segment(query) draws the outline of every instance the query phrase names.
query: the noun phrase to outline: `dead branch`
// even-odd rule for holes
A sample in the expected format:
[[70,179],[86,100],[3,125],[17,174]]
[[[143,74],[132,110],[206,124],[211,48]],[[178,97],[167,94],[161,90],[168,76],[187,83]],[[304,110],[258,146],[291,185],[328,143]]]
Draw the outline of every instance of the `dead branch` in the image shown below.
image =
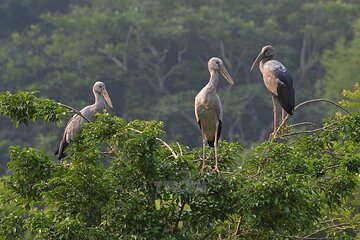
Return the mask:
[[80,116],[88,122],[90,122],[90,120],[84,116],[81,112],[74,108],[70,106],[60,103],[59,104],[59,105],[68,109],[72,112]]
[[[305,105],[318,102],[326,102],[334,105],[346,112],[346,113],[351,114],[351,112],[345,108],[338,104],[333,101],[327,99],[321,98],[317,98],[319,99],[311,99],[303,102],[294,107],[294,111],[298,111],[296,110]],[[271,138],[272,139],[276,139],[279,132],[284,126],[289,118],[289,114],[287,114],[283,121],[282,121],[280,125],[277,129],[275,133]],[[294,135],[304,133],[310,133],[314,132],[315,130],[308,130],[308,131],[299,132],[291,134],[290,135]],[[285,134],[281,136],[290,136],[288,135],[290,134]],[[321,129],[325,130],[322,128],[318,128],[320,130],[316,130],[317,131],[321,130]]]
[[316,124],[311,122],[302,122],[300,123],[293,124],[288,126],[289,128],[294,127],[302,126],[307,125],[312,126],[318,128],[319,128],[321,127]]
[[[160,141],[165,147],[167,147],[172,154],[175,159],[179,158],[178,157],[178,156],[175,152],[170,146],[169,144],[168,144],[163,140],[157,137],[156,136],[156,140]],[[143,132],[139,130],[133,128],[129,128],[135,132],[142,134]]]
[[351,114],[351,112],[345,108],[341,106],[342,105],[336,103],[333,101],[326,99],[320,98],[318,99],[313,99],[305,101],[297,105],[294,109],[295,111],[299,108],[307,104],[318,102],[326,102],[334,105],[341,109],[349,114]]

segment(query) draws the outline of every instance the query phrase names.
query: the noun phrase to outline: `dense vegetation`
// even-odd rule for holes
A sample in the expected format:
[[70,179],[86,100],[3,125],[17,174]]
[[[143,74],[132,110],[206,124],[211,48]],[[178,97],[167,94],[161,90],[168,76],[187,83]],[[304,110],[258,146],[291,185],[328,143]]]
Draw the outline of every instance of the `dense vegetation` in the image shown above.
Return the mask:
[[[1,239],[183,239],[241,239],[308,238],[314,236],[335,237],[351,237],[360,229],[359,215],[348,204],[358,183],[358,175],[360,171],[360,112],[345,115],[338,114],[325,121],[323,127],[307,131],[314,133],[307,136],[298,136],[308,132],[291,130],[300,126],[290,125],[277,134],[277,138],[266,142],[247,153],[245,160],[241,144],[222,141],[219,147],[221,176],[210,171],[200,175],[200,161],[201,149],[197,148],[191,150],[179,144],[169,145],[159,138],[164,135],[162,122],[137,120],[129,122],[122,118],[105,113],[98,115],[96,121],[86,124],[81,134],[77,135],[70,145],[64,164],[58,164],[40,150],[15,146],[10,149],[10,175],[2,178],[6,190],[2,198],[3,207],[0,232]],[[53,100],[38,98],[28,91],[15,94],[3,93],[0,98],[5,104],[0,105],[0,112],[17,124],[24,124],[32,120],[59,122],[68,111]],[[358,98],[360,94],[358,90],[349,94]],[[213,161],[213,155],[208,159]]]
[[[0,5],[0,174],[8,174],[0,179],[0,239],[270,239],[355,238],[360,229],[359,209],[360,133],[359,79],[360,7],[356,0],[301,1],[281,0],[257,1],[240,1],[90,0],[59,1],[53,0],[4,0]],[[196,94],[208,80],[207,61],[212,56],[221,57],[236,82],[233,88],[220,84],[219,94],[224,106],[224,128],[219,150],[221,177],[210,171],[200,175],[200,133],[194,119],[193,102]],[[259,73],[249,73],[250,65],[264,44],[272,44],[277,51],[277,58],[289,68],[295,80],[296,101],[325,97],[353,110],[350,114],[325,102],[302,105],[275,138],[267,140],[272,127],[271,100],[264,87]],[[52,157],[70,113],[60,102],[79,109],[93,101],[91,87],[98,78],[105,83],[115,107],[111,112],[99,114],[96,121],[86,124],[82,133],[77,135],[67,151],[68,155],[62,165]],[[214,153],[208,149],[211,162]]]
[[[355,1],[336,0],[322,1],[297,1],[287,0],[251,1],[247,0],[235,1],[170,1],[154,0],[144,1],[82,0],[62,1],[15,0],[0,2],[1,23],[7,27],[1,28],[0,63],[0,91],[39,90],[42,96],[57,100],[80,109],[93,101],[91,86],[98,78],[107,85],[115,107],[112,113],[130,120],[139,119],[153,119],[163,121],[167,140],[181,142],[191,147],[198,146],[201,141],[193,111],[194,96],[208,81],[207,61],[214,56],[221,57],[235,80],[235,87],[230,88],[221,82],[219,93],[223,103],[225,112],[222,138],[231,142],[237,141],[246,146],[266,140],[272,128],[271,101],[264,87],[258,70],[250,74],[249,70],[252,62],[264,44],[272,44],[277,51],[277,58],[285,64],[294,76],[297,102],[312,98],[325,97],[335,100],[340,98],[343,89],[350,89],[358,79],[358,58],[360,5]],[[14,130],[6,119],[1,118],[0,160],[5,165],[9,145],[15,144],[39,147],[49,154],[53,152],[61,135],[62,127],[44,126],[32,126],[26,129]],[[295,121],[311,120],[320,124],[323,117],[329,114],[328,109],[315,105],[294,117]]]

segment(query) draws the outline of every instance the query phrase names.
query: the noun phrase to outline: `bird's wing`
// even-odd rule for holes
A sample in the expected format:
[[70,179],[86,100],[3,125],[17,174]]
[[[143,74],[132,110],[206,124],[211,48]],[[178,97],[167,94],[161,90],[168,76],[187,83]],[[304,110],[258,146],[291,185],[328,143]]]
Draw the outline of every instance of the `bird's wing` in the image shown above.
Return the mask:
[[[81,131],[82,126],[86,121],[82,116],[75,114],[69,121],[65,129],[66,139],[67,142],[71,142],[70,141],[74,136],[76,134]],[[91,113],[92,105],[91,105],[84,108],[80,111],[81,114],[91,121],[92,119]]]
[[82,126],[85,121],[81,116],[77,115],[75,115],[68,124],[65,129],[66,139],[67,142],[71,142],[70,141],[74,136],[76,133],[80,132]]
[[60,143],[58,148],[55,153],[56,157],[60,160],[65,157],[65,153],[64,152],[69,143],[66,140],[66,132],[64,132],[63,137]]
[[278,96],[278,86],[279,82],[278,78],[274,73],[273,71],[264,71],[263,73],[263,77],[264,83],[266,87],[273,95]]
[[220,121],[222,121],[223,117],[222,103],[221,102],[220,98],[216,93],[216,102],[217,116]]
[[218,120],[218,124],[216,140],[218,143],[221,134],[222,128],[222,123],[223,115],[222,104],[219,96],[217,95],[216,94],[217,98],[217,106]]
[[285,68],[285,70],[283,69],[275,69],[275,71],[274,72],[279,81],[279,83],[277,89],[277,96],[280,103],[282,107],[288,114],[292,114],[292,110],[294,109],[295,105],[295,92],[293,86],[293,79],[289,71]]
[[194,107],[196,120],[201,130],[201,125],[199,117],[199,112],[201,105],[200,107],[200,102],[198,96],[198,94],[195,98],[195,102]]

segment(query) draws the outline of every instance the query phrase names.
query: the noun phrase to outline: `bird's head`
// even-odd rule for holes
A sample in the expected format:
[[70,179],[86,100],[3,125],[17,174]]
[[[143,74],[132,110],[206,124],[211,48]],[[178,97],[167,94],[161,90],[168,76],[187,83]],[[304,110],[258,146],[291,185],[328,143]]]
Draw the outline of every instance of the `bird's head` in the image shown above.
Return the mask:
[[272,59],[275,55],[275,49],[270,45],[266,45],[268,46],[264,46],[259,54],[253,63],[250,70],[251,71],[264,59],[268,60]]
[[103,96],[105,100],[111,109],[112,108],[113,108],[112,102],[107,91],[105,87],[105,84],[102,82],[99,81],[94,84],[93,89],[94,94],[97,94]]
[[214,57],[210,59],[208,63],[208,67],[209,71],[214,70],[221,73],[222,76],[232,85],[234,85],[234,81],[225,67],[221,59],[216,57]]

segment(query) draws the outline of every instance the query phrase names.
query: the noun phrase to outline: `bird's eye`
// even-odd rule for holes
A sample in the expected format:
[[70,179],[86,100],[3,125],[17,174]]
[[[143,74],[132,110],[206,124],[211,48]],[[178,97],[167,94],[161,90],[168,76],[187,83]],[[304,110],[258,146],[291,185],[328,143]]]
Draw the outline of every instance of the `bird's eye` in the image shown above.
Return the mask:
[[219,65],[220,65],[219,61],[216,61],[216,64]]

